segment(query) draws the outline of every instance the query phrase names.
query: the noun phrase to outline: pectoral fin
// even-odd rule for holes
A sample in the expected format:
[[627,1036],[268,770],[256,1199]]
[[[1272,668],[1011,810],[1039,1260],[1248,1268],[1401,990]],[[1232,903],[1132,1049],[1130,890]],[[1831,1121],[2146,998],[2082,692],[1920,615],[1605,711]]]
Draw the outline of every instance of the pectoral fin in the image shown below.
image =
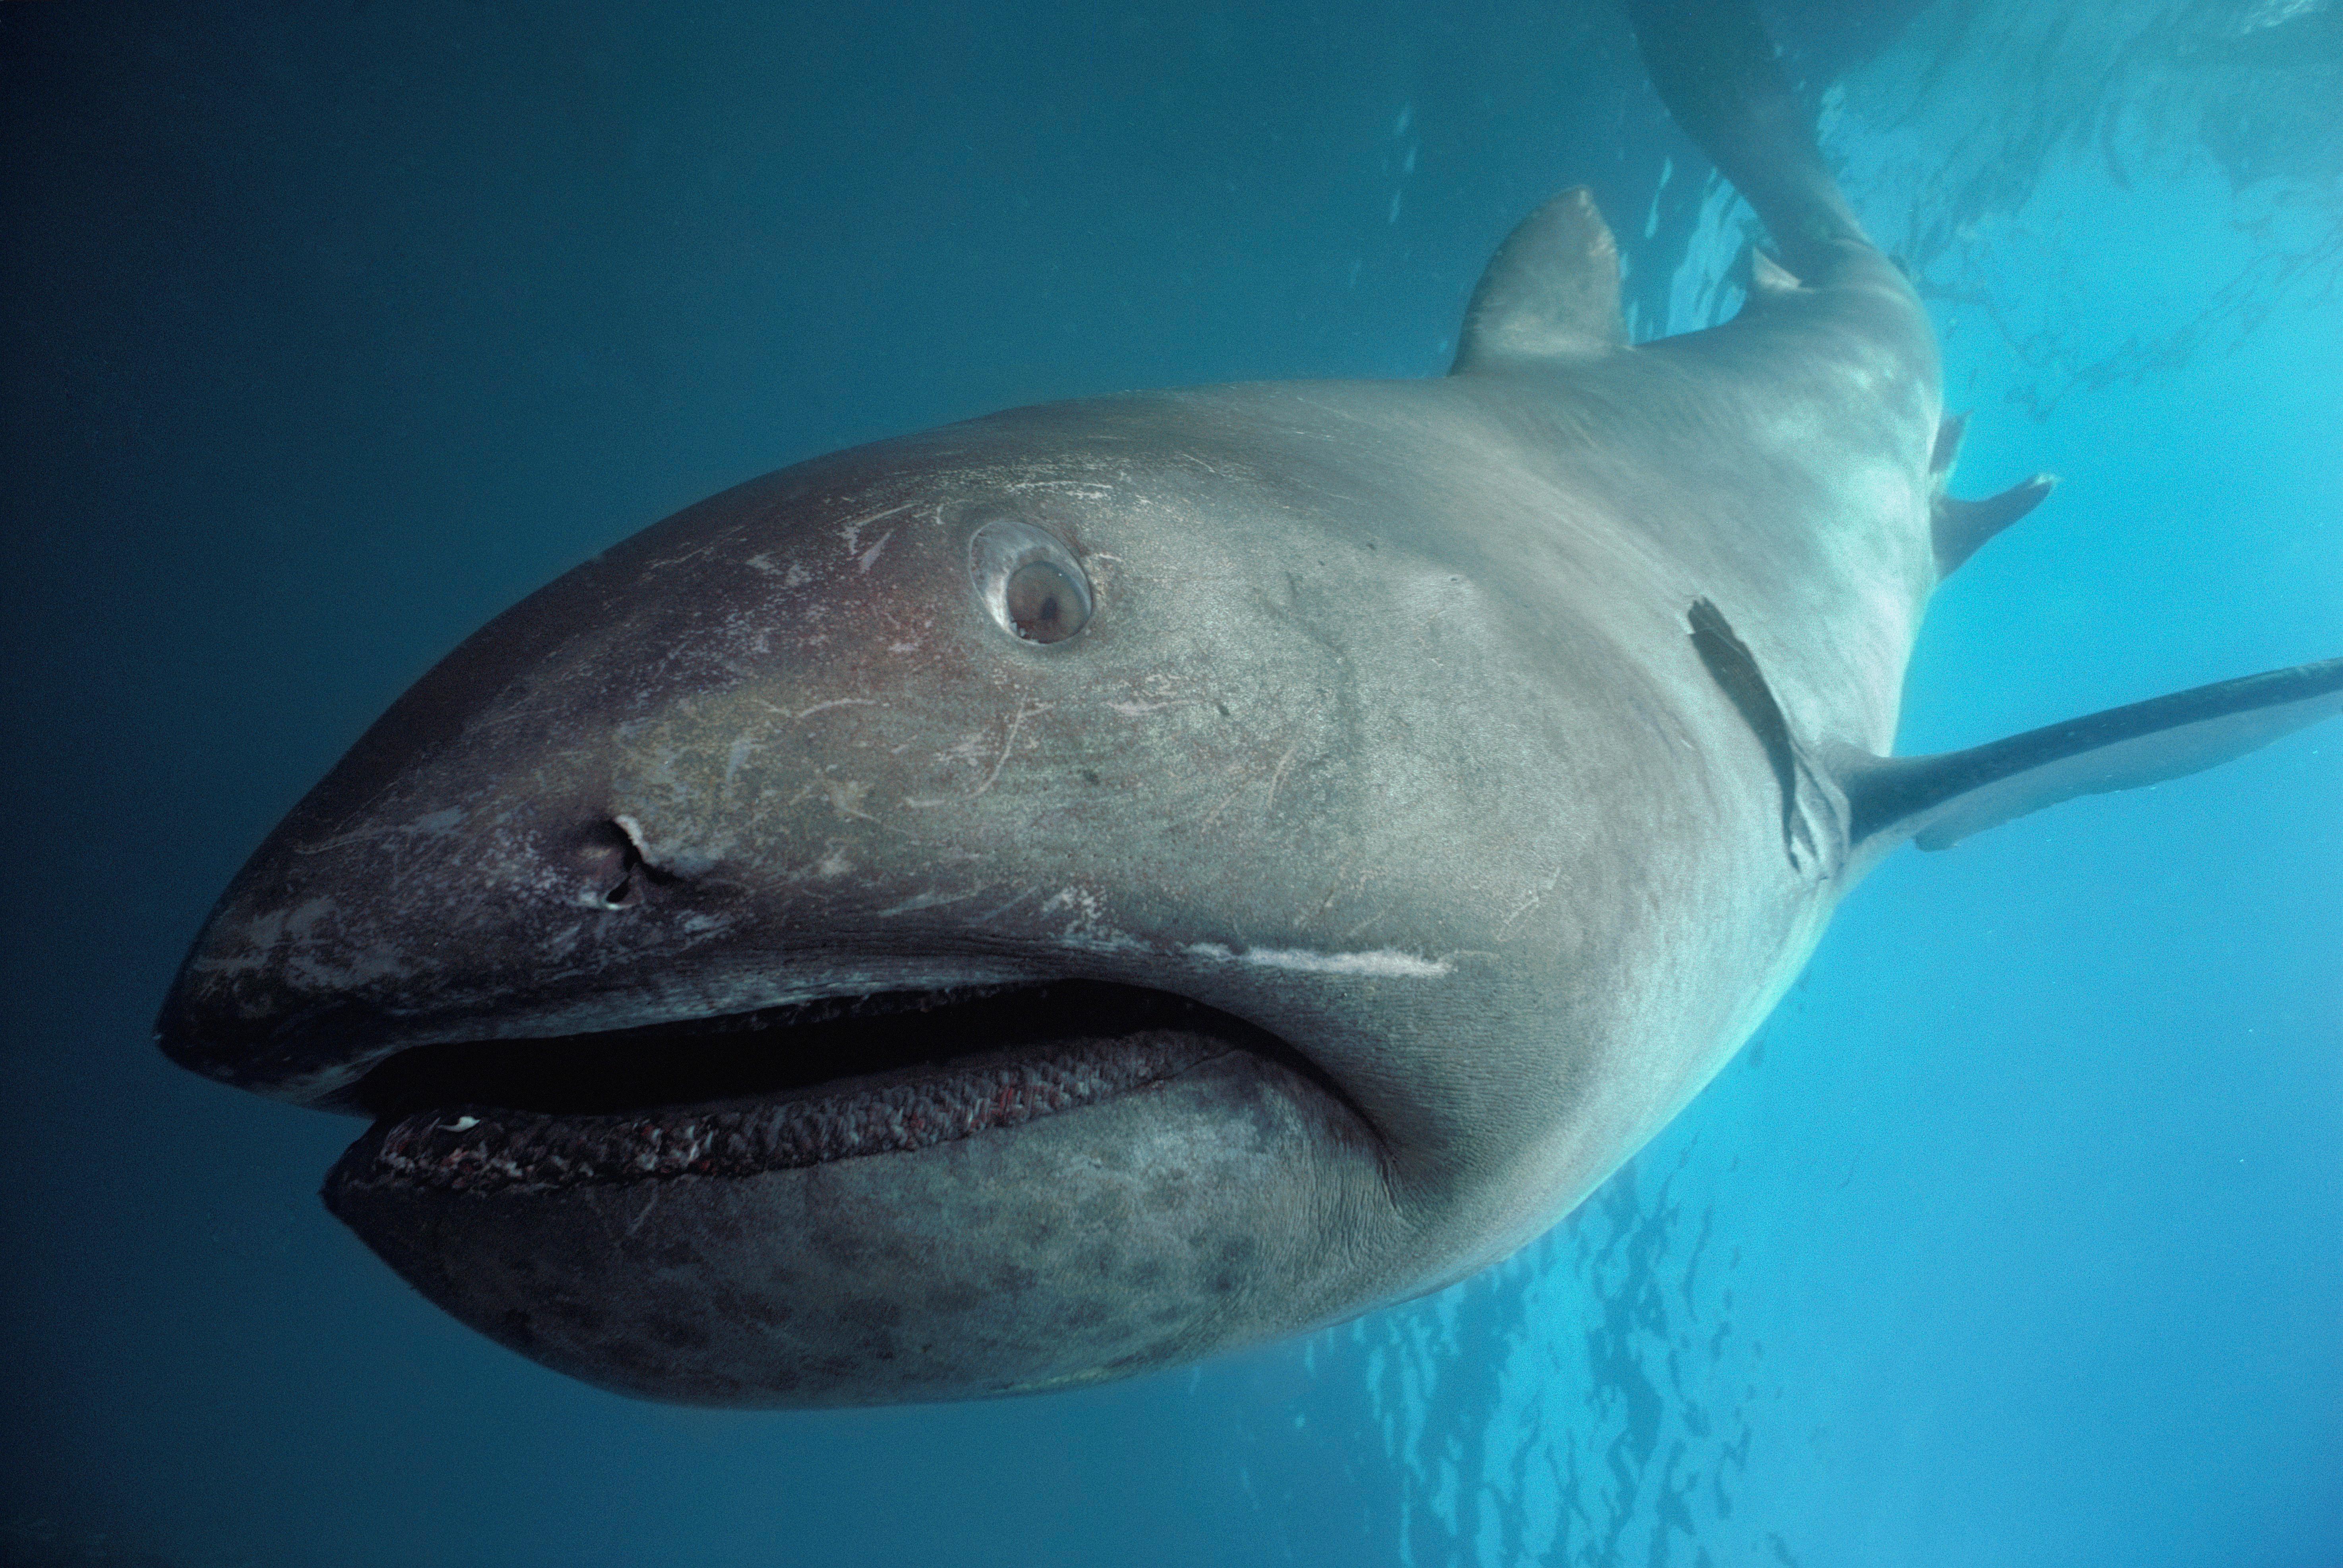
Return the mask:
[[1779,703],[1750,649],[1736,635],[1715,605],[1704,598],[1692,604],[1686,621],[1696,651],[1713,678],[1736,708],[1765,750],[1777,780],[1785,850],[1794,867],[1798,864],[1797,826],[1799,767],[1795,745]]
[[2249,753],[2287,734],[2343,711],[2343,658],[2334,658],[2209,685],[2046,727],[1970,749],[1913,758],[1879,758],[1843,749],[1830,762],[1849,800],[1851,846],[1877,852],[1910,838],[1925,849],[1943,849],[1973,834],[2072,798],[2138,787],[2184,776]]

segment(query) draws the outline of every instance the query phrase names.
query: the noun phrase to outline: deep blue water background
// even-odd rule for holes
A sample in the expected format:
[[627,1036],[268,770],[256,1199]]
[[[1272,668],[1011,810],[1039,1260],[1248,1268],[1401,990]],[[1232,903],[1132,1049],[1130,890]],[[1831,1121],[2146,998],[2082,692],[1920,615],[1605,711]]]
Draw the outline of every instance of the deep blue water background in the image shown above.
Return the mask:
[[[258,837],[398,690],[485,618],[564,568],[709,490],[825,449],[1020,402],[1139,386],[1277,376],[1436,374],[1486,253],[1545,194],[1591,179],[1630,250],[1639,332],[1707,320],[1743,223],[1648,97],[1618,25],[1600,5],[82,5],[5,7],[6,816],[0,1561],[206,1564],[1325,1563],[2341,1564],[2343,1538],[2343,726],[2193,779],[2064,807],[1938,856],[1900,855],[1857,895],[1760,1041],[1582,1213],[1514,1261],[1430,1302],[1187,1374],[1040,1400],[939,1409],[757,1416],[667,1410],[606,1396],[518,1361],[428,1309],[321,1211],[315,1182],[357,1125],[240,1097],[169,1069],[146,1041],[152,1010],[204,911]],[[1940,311],[1954,404],[1976,407],[1964,489],[2056,468],[2066,487],[1945,590],[1916,655],[1903,747],[1931,750],[2343,646],[2343,56],[2336,4],[1942,4],[1778,16],[1826,105],[1827,138],[1874,232],[1914,263]]]

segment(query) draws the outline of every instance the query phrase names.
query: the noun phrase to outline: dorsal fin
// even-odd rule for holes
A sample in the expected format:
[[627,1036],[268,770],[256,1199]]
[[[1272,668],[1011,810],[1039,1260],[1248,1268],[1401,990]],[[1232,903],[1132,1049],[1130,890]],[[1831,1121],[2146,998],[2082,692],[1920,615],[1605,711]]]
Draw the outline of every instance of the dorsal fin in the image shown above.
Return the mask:
[[1623,347],[1627,339],[1620,306],[1619,259],[1614,240],[1587,189],[1581,186],[1553,197],[1520,224],[1499,247],[1475,287],[1465,319],[1452,375],[1583,357]]
[[2343,712],[2343,657],[2208,685],[2056,724],[1964,751],[1910,758],[1879,758],[1842,747],[1829,762],[1849,800],[1849,839],[1856,858],[1866,859],[1910,838],[1925,849],[1942,849],[1976,832],[2075,797],[2144,786],[2187,775],[2245,755],[2294,730]]
[[1753,246],[1750,252],[1747,288],[1750,295],[1761,299],[1786,297],[1798,292],[1804,286],[1802,281],[1774,258]]

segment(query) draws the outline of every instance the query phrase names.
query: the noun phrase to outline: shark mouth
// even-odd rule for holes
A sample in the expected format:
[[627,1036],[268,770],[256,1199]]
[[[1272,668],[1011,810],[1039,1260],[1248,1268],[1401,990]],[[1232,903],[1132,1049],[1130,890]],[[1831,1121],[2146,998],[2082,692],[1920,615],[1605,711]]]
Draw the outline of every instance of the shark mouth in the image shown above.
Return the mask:
[[327,1178],[327,1200],[353,1186],[487,1193],[697,1177],[741,1177],[870,1154],[910,1151],[1017,1125],[1146,1087],[1239,1050],[1276,1060],[1331,1090],[1322,1074],[1275,1036],[1217,1010],[1166,992],[1094,980],[834,998],[749,1013],[557,1038],[459,1042],[412,1048],[376,1066],[351,1096],[378,1119]]

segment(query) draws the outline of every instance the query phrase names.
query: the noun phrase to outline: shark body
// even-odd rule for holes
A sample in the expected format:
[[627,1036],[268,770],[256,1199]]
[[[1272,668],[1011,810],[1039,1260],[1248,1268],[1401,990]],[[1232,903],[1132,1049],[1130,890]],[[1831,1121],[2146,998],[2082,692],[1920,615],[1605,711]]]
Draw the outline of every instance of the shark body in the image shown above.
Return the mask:
[[1583,191],[1549,202],[1506,242],[1475,295],[1454,374],[1432,381],[1267,383],[1141,394],[1019,410],[816,459],[704,501],[558,579],[482,629],[400,700],[254,855],[196,941],[160,1025],[176,1060],[244,1088],[375,1119],[327,1181],[327,1204],[432,1301],[547,1365],[639,1395],[720,1404],[819,1404],[986,1396],[1128,1375],[1324,1323],[1458,1280],[1535,1237],[1640,1147],[1728,1060],[1799,970],[1840,899],[1897,843],[1942,843],[2057,799],[2206,767],[2343,708],[2343,660],[2247,678],[1939,759],[1892,759],[1903,668],[1929,596],[1946,573],[2047,491],[2039,477],[1982,504],[1945,494],[1960,428],[1944,418],[1934,333],[1909,286],[1848,215],[1745,10],[1644,6],[1635,20],[1663,95],[1765,219],[1783,262],[1756,261],[1743,315],[1715,329],[1630,347],[1619,323],[1616,250]]

